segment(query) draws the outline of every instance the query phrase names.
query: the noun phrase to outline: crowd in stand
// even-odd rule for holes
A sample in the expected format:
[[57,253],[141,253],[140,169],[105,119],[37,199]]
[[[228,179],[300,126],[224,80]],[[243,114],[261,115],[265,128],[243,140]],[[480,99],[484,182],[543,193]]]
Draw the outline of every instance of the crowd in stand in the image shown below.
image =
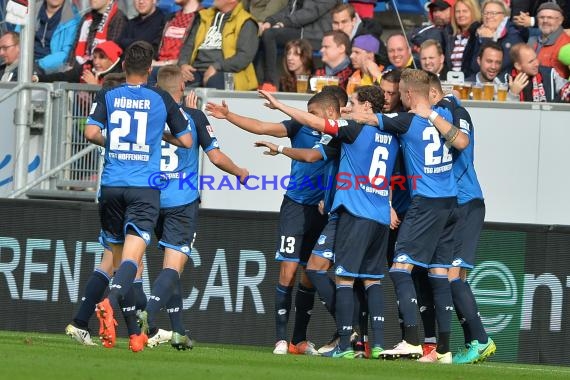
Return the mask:
[[[299,75],[336,77],[340,86],[351,91],[357,85],[380,84],[385,73],[391,70],[416,67],[438,74],[445,82],[449,73],[462,72],[456,76],[474,84],[509,85],[509,101],[570,101],[570,29],[570,4],[543,1],[495,0],[432,0],[426,6],[430,23],[405,33],[383,35],[382,24],[373,18],[376,1],[304,0],[214,0],[206,9],[200,0],[143,0],[132,0],[132,4],[120,3],[127,0],[89,0],[89,9],[81,13],[72,0],[40,0],[36,7],[34,50],[34,74],[30,81],[48,82],[65,81],[77,83],[100,84],[106,74],[121,71],[120,54],[134,41],[143,40],[153,44],[156,53],[150,83],[154,83],[159,67],[169,64],[180,65],[187,86],[224,89],[224,73],[233,73],[235,90],[297,91],[296,81]],[[17,81],[20,38],[18,26],[0,36],[0,81]],[[10,17],[10,12],[26,5],[26,0],[9,0],[6,22],[19,19]]]

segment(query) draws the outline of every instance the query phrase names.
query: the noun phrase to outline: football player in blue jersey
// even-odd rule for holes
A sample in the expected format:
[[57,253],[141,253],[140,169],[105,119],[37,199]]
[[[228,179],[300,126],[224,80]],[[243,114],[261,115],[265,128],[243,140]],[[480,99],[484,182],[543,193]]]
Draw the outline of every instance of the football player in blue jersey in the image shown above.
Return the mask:
[[[197,109],[194,100],[193,108],[182,107],[191,123],[189,127],[194,145],[190,148],[180,148],[164,141],[162,143],[162,156],[160,170],[164,174],[165,182],[161,184],[160,205],[160,213],[155,231],[160,246],[164,251],[163,268],[154,282],[146,309],[141,315],[148,332],[148,346],[155,346],[160,340],[160,330],[156,325],[156,315],[164,306],[170,318],[172,329],[171,345],[179,350],[191,349],[194,344],[187,334],[182,319],[183,301],[180,276],[188,259],[192,253],[192,248],[196,235],[198,211],[200,200],[198,181],[199,147],[205,152],[209,160],[220,169],[239,178],[242,183],[246,180],[249,174],[247,170],[239,167],[225,154],[221,151],[213,130],[205,114]],[[185,84],[179,66],[163,66],[157,73],[157,86],[170,94],[178,104],[183,100]],[[195,100],[195,94],[191,92],[190,97]]]
[[[432,110],[429,98],[429,76],[421,70],[408,69],[402,72],[399,89],[403,106],[410,109],[411,113],[380,115],[374,120],[367,115],[352,115],[355,119],[379,126],[381,130],[397,134],[400,139],[408,177],[412,180],[411,191],[412,200],[399,231],[396,245],[394,262],[390,270],[390,275],[394,283],[404,324],[404,339],[391,350],[382,352],[383,358],[409,357],[418,358],[423,362],[451,363],[452,359],[449,345],[453,304],[448,276],[448,272],[452,259],[453,231],[455,224],[453,213],[457,203],[457,189],[452,169],[452,158],[450,146],[462,151],[469,143],[469,137],[451,124],[452,116],[448,109],[437,107]],[[429,269],[429,280],[433,289],[438,335],[436,349],[424,357],[419,341],[417,318],[417,297],[410,271],[416,265]]]
[[[296,120],[317,130],[330,135],[341,141],[341,159],[337,178],[338,184],[331,211],[338,214],[337,236],[344,237],[335,241],[335,276],[336,290],[335,294],[337,331],[340,337],[338,347],[323,355],[335,358],[354,358],[354,352],[349,343],[353,328],[353,284],[356,279],[361,279],[365,285],[372,330],[372,357],[378,358],[383,350],[383,325],[384,321],[383,308],[384,300],[380,280],[383,276],[383,268],[385,264],[388,233],[390,222],[390,210],[389,197],[390,177],[399,147],[398,141],[394,135],[382,131],[377,127],[360,124],[353,121],[324,119],[309,113],[287,106],[265,91],[259,93],[268,101],[267,106],[282,111]],[[380,103],[384,103],[382,91],[378,88]],[[371,102],[365,102],[358,107],[371,107]]]
[[[102,238],[111,248],[114,255],[121,257],[121,263],[114,277],[108,296],[96,306],[100,325],[99,333],[105,347],[114,347],[116,340],[115,317],[121,310],[126,318],[130,339],[129,348],[134,352],[142,350],[147,340],[146,334],[140,332],[135,313],[135,294],[132,286],[139,265],[157,220],[160,206],[160,191],[152,187],[150,182],[160,169],[161,143],[163,136],[171,142],[187,148],[192,145],[192,136],[188,128],[188,121],[181,109],[166,92],[145,86],[152,61],[153,51],[152,46],[145,42],[135,42],[125,50],[124,69],[126,73],[126,84],[102,90],[97,94],[85,127],[85,136],[90,142],[105,147],[105,159],[101,182],[101,192],[99,204]],[[172,134],[163,132],[167,122]]]
[[458,193],[458,206],[456,210],[457,224],[454,232],[455,236],[455,243],[453,251],[453,259],[448,274],[455,308],[464,333],[465,343],[465,349],[461,350],[453,356],[453,363],[458,364],[474,363],[483,361],[496,352],[496,346],[493,340],[487,335],[481,320],[474,295],[466,279],[467,270],[473,269],[478,241],[483,226],[485,214],[485,205],[482,191],[474,167],[474,127],[468,111],[460,105],[456,98],[452,96],[443,96],[440,80],[433,73],[430,77],[430,97],[431,103],[449,109],[453,116],[453,124],[469,137],[470,143],[463,151],[452,150],[454,164],[453,171],[457,183]]
[[[313,343],[307,340],[306,332],[314,302],[315,290],[303,269],[295,298],[295,323],[292,340],[289,344],[287,337],[287,328],[292,300],[292,292],[298,267],[306,265],[309,256],[327,220],[327,216],[320,213],[318,209],[319,202],[323,199],[324,191],[323,182],[331,162],[321,161],[306,163],[293,160],[291,164],[290,181],[280,209],[278,242],[275,259],[280,262],[279,280],[275,292],[275,308],[276,342],[273,354],[299,354],[318,355]],[[245,131],[256,134],[290,138],[292,147],[300,148],[312,148],[320,138],[320,134],[293,120],[287,120],[280,123],[265,122],[230,112],[224,101],[221,105],[208,103],[205,109],[214,117],[227,120]],[[324,117],[327,111],[323,105],[308,103],[308,109]],[[338,101],[334,97],[337,109]]]

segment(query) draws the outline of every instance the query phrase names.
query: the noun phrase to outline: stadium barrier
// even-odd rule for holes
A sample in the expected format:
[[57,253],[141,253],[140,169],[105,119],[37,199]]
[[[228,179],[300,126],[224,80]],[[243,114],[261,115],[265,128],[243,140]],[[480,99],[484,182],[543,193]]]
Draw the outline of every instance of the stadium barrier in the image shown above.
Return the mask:
[[[479,304],[486,329],[497,343],[498,351],[493,361],[570,365],[570,325],[567,317],[570,313],[570,263],[567,259],[567,248],[570,244],[570,227],[487,223],[480,240],[477,265],[470,275],[470,282]],[[97,241],[99,226],[96,205],[90,203],[0,199],[0,320],[0,329],[8,330],[61,333],[77,309],[87,278],[100,260],[102,248]],[[208,210],[202,209],[193,257],[183,274],[185,322],[197,342],[209,343],[258,345],[270,347],[274,344],[273,298],[279,269],[273,260],[278,220],[276,213]],[[334,332],[334,324],[317,299],[309,329],[309,337],[318,344],[324,344]],[[394,293],[390,280],[386,280],[385,342],[388,347],[400,340]],[[156,278],[163,261],[154,241],[149,247],[145,260],[144,283],[145,293],[149,293],[150,279]],[[461,346],[462,337],[458,323],[454,322],[452,347]],[[163,312],[158,323],[165,328],[169,327],[167,315]],[[123,320],[119,320],[121,336],[126,336]],[[91,319],[91,329],[96,332],[96,318]]]

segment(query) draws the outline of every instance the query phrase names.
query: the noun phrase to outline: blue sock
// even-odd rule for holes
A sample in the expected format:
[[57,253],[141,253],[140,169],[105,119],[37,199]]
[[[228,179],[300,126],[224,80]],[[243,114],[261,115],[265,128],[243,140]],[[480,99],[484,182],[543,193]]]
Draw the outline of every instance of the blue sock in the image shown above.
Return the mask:
[[297,344],[308,339],[306,334],[312,311],[314,304],[315,292],[315,288],[308,288],[300,284],[299,283],[295,298],[295,323],[293,332],[292,343]]
[[289,318],[292,300],[292,291],[293,287],[289,287],[278,284],[276,288],[275,297],[275,315],[276,333],[277,341],[282,340],[287,340],[287,326]]
[[145,293],[144,294],[143,284],[143,280],[141,279],[136,279],[133,284],[134,292],[135,290],[136,304],[136,310],[144,310],[146,309],[147,301],[147,297]]
[[128,335],[139,334],[141,333],[140,327],[137,320],[136,313],[136,294],[135,289],[132,285],[127,293],[120,302],[122,312],[127,327]]
[[451,323],[453,308],[453,301],[451,293],[451,289],[447,275],[437,275],[429,273],[429,279],[431,286],[432,286],[438,331],[437,347],[436,349],[438,353],[442,354],[450,351],[450,342],[449,342],[451,327]]
[[337,285],[336,290],[336,316],[337,332],[340,338],[339,346],[342,351],[345,351],[351,348],[350,339],[353,330],[353,326],[354,294],[353,287],[348,285]]
[[170,320],[172,330],[182,335],[186,334],[186,330],[184,326],[182,317],[183,309],[182,289],[181,284],[180,278],[178,278],[177,283],[174,288],[174,292],[168,301],[166,305],[166,309]]
[[457,310],[457,314],[461,316],[463,320],[462,327],[464,327],[464,332],[466,343],[476,340],[482,343],[487,343],[488,338],[478,312],[476,301],[469,285],[465,282],[458,278],[451,281],[451,289],[455,306]]
[[124,260],[121,264],[115,274],[113,280],[108,297],[116,317],[117,312],[121,310],[119,302],[124,298],[129,291],[135,279],[138,267],[137,263],[131,260]]
[[176,270],[168,268],[162,269],[157,278],[153,283],[151,295],[148,300],[146,309],[148,317],[149,330],[151,335],[156,331],[156,314],[164,307],[175,290],[176,284],[179,278],[179,274]]
[[419,337],[417,323],[417,297],[411,275],[411,273],[405,270],[395,269],[391,269],[389,273],[395,287],[399,310],[403,320],[404,340],[413,345],[419,345]]
[[428,272],[425,268],[415,267],[412,272],[412,277],[416,291],[421,320],[423,325],[425,341],[434,342],[436,341],[436,320],[434,303],[432,287],[429,281]]
[[90,318],[94,312],[96,304],[100,302],[103,298],[104,293],[108,286],[110,280],[106,273],[98,269],[96,269],[89,278],[87,282],[79,309],[73,319],[73,321],[77,327],[84,329],[88,327],[88,323]]
[[366,298],[366,291],[362,282],[360,281],[356,281],[353,286],[354,298],[353,322],[353,326],[358,326],[359,338],[360,342],[364,342],[364,336],[368,336],[368,306]]
[[373,347],[384,347],[384,293],[381,284],[372,284],[366,288],[368,303],[368,307],[372,332],[373,334],[371,342]]
[[335,285],[332,279],[328,275],[326,271],[305,270],[309,279],[314,286],[319,296],[319,298],[327,310],[334,318],[335,312]]

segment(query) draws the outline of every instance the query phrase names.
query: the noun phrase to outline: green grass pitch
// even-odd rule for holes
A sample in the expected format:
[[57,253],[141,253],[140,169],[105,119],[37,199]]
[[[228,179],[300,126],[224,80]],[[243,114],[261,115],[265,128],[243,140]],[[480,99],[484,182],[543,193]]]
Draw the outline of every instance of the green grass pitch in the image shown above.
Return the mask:
[[288,355],[280,356],[272,355],[270,347],[259,347],[201,344],[197,343],[192,351],[177,351],[165,345],[134,354],[128,350],[128,342],[124,339],[119,339],[116,348],[88,347],[82,346],[63,334],[59,335],[40,333],[7,332],[0,332],[0,379],[39,379],[43,380],[58,379],[105,379],[114,378],[124,380],[132,379],[143,380],[176,378],[181,379],[248,379],[286,379],[290,380],[335,379],[373,379],[377,380],[394,379],[399,380],[412,379],[433,380],[452,379],[570,379],[570,367],[541,366],[497,363],[489,362],[477,365],[438,365],[422,364],[405,360],[395,361],[334,359]]

